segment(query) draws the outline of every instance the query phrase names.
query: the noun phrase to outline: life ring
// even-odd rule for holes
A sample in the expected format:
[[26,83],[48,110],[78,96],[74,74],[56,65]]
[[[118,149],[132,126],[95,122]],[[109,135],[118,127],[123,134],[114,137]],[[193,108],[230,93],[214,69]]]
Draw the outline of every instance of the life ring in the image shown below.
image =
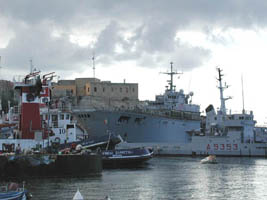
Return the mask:
[[56,137],[54,141],[56,143],[60,143],[60,138],[58,137]]

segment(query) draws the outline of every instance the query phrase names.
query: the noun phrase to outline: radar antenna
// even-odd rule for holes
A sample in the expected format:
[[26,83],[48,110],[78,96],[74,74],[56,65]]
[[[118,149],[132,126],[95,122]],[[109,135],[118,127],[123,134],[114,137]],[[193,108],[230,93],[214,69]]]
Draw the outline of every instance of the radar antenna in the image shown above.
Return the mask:
[[217,67],[218,75],[219,73],[219,78],[216,79],[219,81],[219,85],[218,87],[220,91],[220,95],[221,105],[220,110],[223,115],[226,115],[226,110],[225,101],[231,99],[231,97],[224,98],[223,96],[223,92],[225,88],[226,90],[229,86],[225,84],[224,88],[222,85],[222,76],[225,76],[222,74],[222,70],[221,69]]
[[33,62],[31,58],[30,60],[30,72],[32,75],[33,71]]
[[170,86],[169,91],[174,92],[175,90],[175,85],[173,83],[173,76],[178,74],[182,74],[183,73],[174,72],[173,69],[173,62],[170,62],[171,68],[171,72],[160,72],[163,74],[171,75],[170,76],[171,79],[166,82],[170,82],[169,83]]
[[245,110],[244,99],[244,94],[243,81],[243,73],[241,76],[242,90],[242,100],[243,108],[242,113],[245,114]]

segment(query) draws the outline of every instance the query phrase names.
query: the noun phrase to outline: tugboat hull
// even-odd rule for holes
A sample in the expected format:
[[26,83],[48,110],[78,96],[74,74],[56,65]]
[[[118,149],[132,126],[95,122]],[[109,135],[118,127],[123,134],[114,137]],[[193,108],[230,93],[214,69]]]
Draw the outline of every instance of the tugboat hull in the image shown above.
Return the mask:
[[97,154],[79,155],[81,154],[75,155],[71,155],[28,155],[8,156],[8,160],[3,169],[2,177],[6,178],[17,177],[15,178],[22,177],[20,178],[29,177],[54,177],[77,176],[81,176],[100,175],[102,172],[102,160],[101,155]]

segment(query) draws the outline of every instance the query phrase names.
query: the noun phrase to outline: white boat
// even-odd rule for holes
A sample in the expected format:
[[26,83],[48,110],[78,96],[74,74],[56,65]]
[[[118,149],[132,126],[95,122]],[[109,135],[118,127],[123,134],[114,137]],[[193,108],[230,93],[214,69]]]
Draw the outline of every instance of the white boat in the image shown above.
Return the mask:
[[209,156],[201,160],[201,164],[217,164],[216,156],[214,155],[209,155]]
[[80,189],[78,189],[75,194],[73,198],[73,200],[83,200],[84,199],[79,190]]
[[[83,196],[82,195],[79,190],[80,189],[78,189],[75,194],[73,198],[73,200],[84,200]],[[106,197],[102,200],[112,200],[107,196],[104,196]]]

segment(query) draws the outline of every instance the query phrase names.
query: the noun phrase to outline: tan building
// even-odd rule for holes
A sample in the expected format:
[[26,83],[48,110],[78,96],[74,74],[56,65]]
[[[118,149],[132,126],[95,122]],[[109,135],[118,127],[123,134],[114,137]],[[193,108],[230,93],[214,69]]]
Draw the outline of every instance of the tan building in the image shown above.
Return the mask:
[[128,83],[112,83],[108,81],[104,81],[102,82],[91,82],[86,84],[85,86],[86,92],[86,96],[91,96],[106,97],[114,99],[121,99],[119,100],[128,99],[132,99],[137,100],[138,98],[138,84]]
[[73,80],[62,80],[58,81],[58,83],[53,85],[52,90],[52,96],[55,97],[73,96],[76,96],[77,92],[76,93],[76,88],[75,81]]
[[59,84],[54,85],[53,90],[53,96],[59,97],[62,96],[77,96],[77,97],[81,96],[81,97],[85,96],[98,97],[119,100],[138,100],[138,84],[136,83],[112,83],[109,81],[100,81],[100,79],[92,78],[77,78],[74,80],[62,80],[57,83]]
[[75,81],[75,83],[77,91],[77,96],[85,96],[87,95],[86,88],[86,84],[93,82],[100,82],[100,80],[95,78],[76,78]]

